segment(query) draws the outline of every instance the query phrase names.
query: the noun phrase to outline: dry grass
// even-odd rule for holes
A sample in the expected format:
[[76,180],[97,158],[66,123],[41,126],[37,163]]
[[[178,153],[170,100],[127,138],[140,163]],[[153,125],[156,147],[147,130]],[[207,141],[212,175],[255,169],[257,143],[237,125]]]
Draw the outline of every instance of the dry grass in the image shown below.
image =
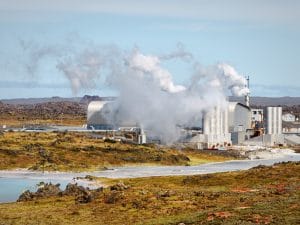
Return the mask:
[[75,126],[82,125],[86,123],[86,118],[81,116],[74,116],[64,115],[57,119],[51,119],[31,118],[19,118],[11,117],[11,118],[6,116],[2,117],[0,115],[0,126],[5,125],[9,127],[22,127],[28,125],[56,125]]
[[[191,224],[297,224],[300,220],[300,207],[299,203],[300,189],[300,163],[288,163],[272,166],[253,169],[247,171],[222,173],[207,175],[126,179],[121,181],[131,187],[126,190],[116,192],[106,188],[95,201],[87,204],[76,204],[73,197],[56,197],[27,202],[18,203],[0,204],[0,224],[129,224],[172,224],[176,225],[180,223]],[[108,198],[115,195],[115,202],[106,204]],[[116,183],[120,180],[112,180],[108,183]]]
[[46,132],[5,132],[0,137],[0,169],[28,168],[36,170],[80,171],[87,170],[100,170],[106,167],[128,165],[151,165],[155,164],[162,165],[184,165],[197,164],[206,162],[221,161],[233,159],[229,157],[200,153],[199,151],[180,151],[154,145],[141,145],[105,142],[103,139],[97,139],[96,135],[92,133],[82,133],[68,132],[64,133]]

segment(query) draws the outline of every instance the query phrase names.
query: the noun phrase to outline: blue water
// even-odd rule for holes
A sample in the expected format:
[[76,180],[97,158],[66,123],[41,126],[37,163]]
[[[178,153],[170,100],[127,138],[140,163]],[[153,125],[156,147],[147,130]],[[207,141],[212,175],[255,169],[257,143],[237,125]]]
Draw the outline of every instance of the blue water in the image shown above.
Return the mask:
[[[189,175],[213,173],[230,171],[245,170],[260,165],[271,165],[278,162],[295,161],[300,161],[300,154],[289,154],[291,155],[286,155],[280,158],[247,160],[238,160],[216,163],[212,163],[193,166],[156,166],[116,167],[109,170],[86,173],[61,173],[49,172],[43,173],[23,170],[21,171],[0,171],[0,202],[9,202],[16,201],[21,193],[26,190],[36,190],[38,183],[42,181],[45,182],[50,182],[54,184],[59,183],[61,184],[61,189],[64,189],[67,183],[74,182],[73,177],[83,177],[88,174],[99,177],[114,178],[129,178],[144,177],[159,176],[182,175]],[[89,186],[90,184],[80,180],[76,180],[80,185]]]
[[37,189],[37,184],[42,181],[54,184],[60,183],[60,189],[64,189],[68,182],[69,181],[63,180],[42,179],[40,180],[32,179],[12,178],[0,178],[0,202],[9,202],[16,201],[21,193],[27,190],[34,191],[38,190]]

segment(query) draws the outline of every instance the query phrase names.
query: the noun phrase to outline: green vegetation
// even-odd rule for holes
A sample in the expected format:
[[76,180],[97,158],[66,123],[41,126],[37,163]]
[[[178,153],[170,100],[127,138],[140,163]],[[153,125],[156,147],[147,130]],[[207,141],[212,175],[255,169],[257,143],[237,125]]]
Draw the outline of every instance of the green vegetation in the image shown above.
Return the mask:
[[0,134],[0,169],[4,169],[27,168],[35,170],[62,171],[71,171],[100,170],[112,166],[137,165],[151,165],[155,164],[164,165],[189,165],[210,162],[229,160],[233,158],[209,153],[203,153],[191,150],[180,151],[164,147],[153,145],[142,145],[128,144],[112,141],[105,141],[99,137],[96,133],[54,132],[7,132]]
[[[300,162],[277,164],[271,167],[261,166],[245,171],[189,176],[142,178],[118,180],[108,180],[107,184],[112,186],[107,187],[91,202],[85,204],[76,202],[75,197],[71,196],[40,198],[30,201],[14,203],[0,204],[0,224],[8,225],[13,224],[144,224],[172,224],[176,225],[180,223],[191,224],[299,224],[300,218]],[[126,188],[119,188],[114,184],[124,182]]]

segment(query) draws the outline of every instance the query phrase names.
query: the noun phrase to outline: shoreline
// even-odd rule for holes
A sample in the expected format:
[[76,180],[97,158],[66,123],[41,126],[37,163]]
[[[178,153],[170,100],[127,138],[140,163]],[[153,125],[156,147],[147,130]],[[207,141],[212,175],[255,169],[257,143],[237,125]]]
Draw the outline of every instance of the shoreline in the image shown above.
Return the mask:
[[[0,170],[0,184],[4,187],[0,194],[0,205],[4,203],[14,202],[24,190],[29,189],[33,190],[39,182],[51,183],[54,184],[59,183],[63,186],[69,183],[80,185],[92,189],[96,189],[106,185],[105,179],[121,179],[160,177],[167,179],[167,177],[174,177],[221,173],[239,171],[244,171],[260,165],[270,166],[276,163],[292,161],[300,162],[300,154],[296,153],[288,154],[284,156],[271,159],[260,159],[230,160],[223,162],[218,162],[196,165],[198,166],[163,166],[141,167],[137,166],[125,167],[115,167],[110,170],[102,171],[86,172],[76,173],[72,172],[46,171],[44,173],[40,171],[29,171],[25,169],[5,170]],[[8,200],[7,194],[10,196]]]
[[[193,175],[199,173],[199,174],[212,173],[240,170],[238,169],[230,168],[227,170],[205,171],[200,169],[208,168],[221,165],[241,164],[242,162],[245,166],[241,170],[246,170],[252,167],[251,165],[255,166],[260,163],[269,165],[277,162],[292,161],[300,161],[300,154],[293,152],[289,152],[285,154],[278,154],[275,152],[272,157],[260,158],[244,159],[230,160],[219,162],[212,162],[189,166],[155,165],[151,165],[143,166],[139,165],[121,166],[112,167],[106,170],[100,170],[76,172],[72,171],[38,171],[30,170],[23,168],[19,168],[8,170],[0,170],[0,178],[18,178],[39,180],[42,179],[52,179],[67,180],[79,178],[83,181],[85,176],[90,175],[97,177],[101,177],[114,179],[123,178],[145,177],[158,176],[187,175]],[[262,156],[266,156],[265,151],[258,150],[264,155]],[[126,174],[129,172],[133,172],[136,174]],[[255,156],[258,152],[253,152]],[[156,171],[161,169],[163,171]]]
[[[26,174],[26,173],[46,175],[47,174],[54,174],[58,175],[71,174],[76,174],[80,175],[83,174],[88,175],[91,173],[97,173],[102,172],[111,171],[122,168],[140,168],[163,167],[193,167],[197,166],[213,164],[229,162],[233,161],[233,162],[253,160],[266,160],[271,159],[282,158],[288,155],[300,155],[300,153],[298,153],[294,150],[290,148],[270,148],[266,147],[262,148],[259,146],[235,146],[234,151],[238,151],[243,158],[233,159],[221,161],[217,161],[205,162],[193,165],[168,165],[148,163],[129,164],[119,165],[112,165],[109,167],[104,167],[100,169],[96,170],[91,169],[75,171],[69,170],[66,171],[62,170],[47,170],[43,171],[39,170],[31,170],[28,168],[20,168],[4,169],[0,169],[0,178],[2,177],[1,174],[11,173],[13,174],[18,172]],[[199,150],[200,154],[202,152]]]

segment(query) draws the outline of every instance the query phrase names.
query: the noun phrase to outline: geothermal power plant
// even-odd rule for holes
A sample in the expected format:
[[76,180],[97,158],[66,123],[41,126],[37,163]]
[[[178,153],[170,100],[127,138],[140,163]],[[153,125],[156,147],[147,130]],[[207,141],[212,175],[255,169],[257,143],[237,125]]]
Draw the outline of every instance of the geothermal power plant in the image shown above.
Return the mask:
[[[281,146],[286,142],[282,130],[282,107],[267,107],[259,109],[254,108],[250,108],[250,96],[246,93],[244,103],[227,101],[221,106],[218,105],[207,111],[199,112],[201,120],[200,125],[187,127],[179,126],[180,134],[175,142],[194,147],[198,149],[220,149],[224,150],[230,146],[235,145]],[[143,128],[143,124],[138,123],[133,120],[124,120],[117,118],[118,112],[112,119],[111,115],[114,108],[114,101],[93,101],[89,103],[87,113],[87,128],[91,130],[95,130],[111,135],[113,132],[113,138],[128,139],[139,144],[156,142],[163,143],[159,136],[157,136],[149,130]],[[161,129],[165,129],[163,126]]]

